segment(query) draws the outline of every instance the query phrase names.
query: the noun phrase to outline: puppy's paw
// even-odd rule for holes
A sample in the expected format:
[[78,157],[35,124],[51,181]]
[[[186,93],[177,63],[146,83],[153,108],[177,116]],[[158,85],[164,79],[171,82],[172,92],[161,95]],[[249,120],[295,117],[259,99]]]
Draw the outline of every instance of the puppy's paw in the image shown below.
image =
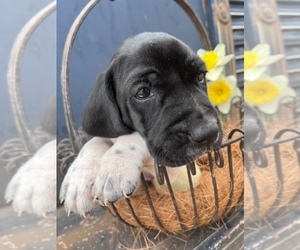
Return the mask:
[[101,168],[97,175],[97,176],[92,192],[93,196],[102,204],[106,204],[108,201],[113,202],[125,196],[132,194],[138,185],[139,180],[141,171],[140,170],[143,164],[143,162],[139,159],[140,157],[133,156],[125,153],[123,156],[115,153],[115,150],[106,153],[101,162]]
[[30,159],[19,169],[8,184],[5,194],[5,198],[8,203],[12,201],[12,205],[15,211],[20,215],[24,212],[31,213],[46,217],[47,214],[52,213],[56,210],[56,139],[44,145],[31,159]]
[[95,137],[86,143],[79,153],[77,157],[70,167],[63,181],[60,192],[60,199],[64,204],[66,210],[69,215],[72,212],[82,214],[84,217],[86,213],[91,211],[98,204],[94,202],[91,193],[92,188],[100,166],[100,161],[103,155],[109,148],[112,144],[111,142],[105,139],[99,137]]
[[123,197],[126,197],[134,192],[139,184],[141,171],[145,160],[148,156],[147,148],[143,141],[141,143],[135,139],[135,135],[126,135],[118,138],[115,144],[106,152],[101,161],[101,167],[98,173],[92,190],[92,194],[100,203],[104,205],[108,202],[114,202]]

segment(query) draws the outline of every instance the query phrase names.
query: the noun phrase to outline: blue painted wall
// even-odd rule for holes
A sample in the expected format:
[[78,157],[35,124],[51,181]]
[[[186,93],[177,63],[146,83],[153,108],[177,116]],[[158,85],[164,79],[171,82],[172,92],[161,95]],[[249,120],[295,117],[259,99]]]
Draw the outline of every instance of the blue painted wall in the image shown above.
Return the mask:
[[[21,68],[21,93],[26,112],[29,120],[33,126],[38,126],[40,122],[40,113],[46,106],[50,98],[50,94],[56,93],[56,69],[55,65],[56,61],[56,15],[52,14],[39,26],[30,39],[25,49],[24,55],[22,59]],[[11,48],[16,37],[27,21],[46,5],[52,1],[48,0],[24,0],[20,1],[16,0],[0,1],[0,10],[1,8],[0,22],[1,26],[0,31],[0,97],[1,102],[0,109],[0,144],[6,140],[17,136],[9,100],[6,77],[9,58]]]
[[[82,25],[76,38],[73,49],[70,67],[70,77],[71,99],[74,117],[77,125],[80,125],[81,113],[93,85],[98,74],[105,70],[114,52],[127,37],[146,31],[163,31],[175,36],[185,42],[195,51],[201,47],[201,41],[192,23],[184,12],[174,1],[168,0],[147,0],[113,1],[103,0],[96,6],[88,16]],[[58,105],[57,118],[58,140],[67,136],[65,125],[64,115],[62,107],[62,98],[60,88],[60,69],[62,52],[66,36],[75,18],[88,1],[79,0],[75,1],[58,1],[57,17],[57,39]],[[191,0],[190,3],[198,14],[204,20],[203,1],[195,0]]]

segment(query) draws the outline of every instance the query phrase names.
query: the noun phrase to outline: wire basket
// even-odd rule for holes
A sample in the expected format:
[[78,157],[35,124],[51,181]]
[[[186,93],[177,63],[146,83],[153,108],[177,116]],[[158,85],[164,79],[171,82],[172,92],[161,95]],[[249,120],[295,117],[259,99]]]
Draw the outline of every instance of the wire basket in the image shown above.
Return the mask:
[[254,221],[265,220],[276,218],[276,215],[285,210],[289,211],[299,206],[300,176],[299,165],[300,167],[300,142],[299,117],[299,101],[296,97],[294,100],[280,107],[278,116],[269,120],[263,122],[264,125],[265,137],[261,144],[251,149],[245,150],[245,220],[250,223]]

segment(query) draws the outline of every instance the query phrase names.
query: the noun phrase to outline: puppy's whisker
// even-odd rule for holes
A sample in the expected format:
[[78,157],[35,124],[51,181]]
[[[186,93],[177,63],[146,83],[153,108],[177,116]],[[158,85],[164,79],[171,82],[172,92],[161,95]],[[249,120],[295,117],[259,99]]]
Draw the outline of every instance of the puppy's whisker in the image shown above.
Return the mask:
[[158,156],[159,158],[162,157],[163,153],[163,149],[164,148],[160,147],[158,152]]
[[177,155],[173,155],[175,164],[176,167],[177,165],[177,167],[181,165],[181,162],[179,158],[177,157],[175,156]]
[[[166,155],[168,155],[167,151],[166,153],[162,155],[164,162],[166,158],[170,158]],[[162,151],[162,153],[163,153],[163,152]]]
[[190,162],[190,158],[185,156],[184,159],[185,164],[188,164]]
[[177,159],[175,155],[172,156],[175,157],[175,164],[176,166],[180,166],[179,160],[178,157]]
[[160,153],[158,152],[163,148],[161,147],[160,147],[156,149],[154,153],[154,157],[155,156]]
[[156,159],[160,159],[162,154],[162,147],[159,147],[155,152],[154,156]]

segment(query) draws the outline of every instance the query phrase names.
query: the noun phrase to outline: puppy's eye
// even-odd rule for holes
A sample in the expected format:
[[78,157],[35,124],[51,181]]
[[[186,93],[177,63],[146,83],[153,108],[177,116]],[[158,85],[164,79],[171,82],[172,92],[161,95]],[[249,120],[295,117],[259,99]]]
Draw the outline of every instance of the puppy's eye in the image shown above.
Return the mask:
[[141,87],[135,95],[136,98],[139,99],[145,99],[150,97],[154,95],[153,94],[149,88],[145,87],[142,88]]
[[203,72],[201,72],[198,76],[199,83],[200,81],[202,83],[204,81],[205,77],[205,73]]

